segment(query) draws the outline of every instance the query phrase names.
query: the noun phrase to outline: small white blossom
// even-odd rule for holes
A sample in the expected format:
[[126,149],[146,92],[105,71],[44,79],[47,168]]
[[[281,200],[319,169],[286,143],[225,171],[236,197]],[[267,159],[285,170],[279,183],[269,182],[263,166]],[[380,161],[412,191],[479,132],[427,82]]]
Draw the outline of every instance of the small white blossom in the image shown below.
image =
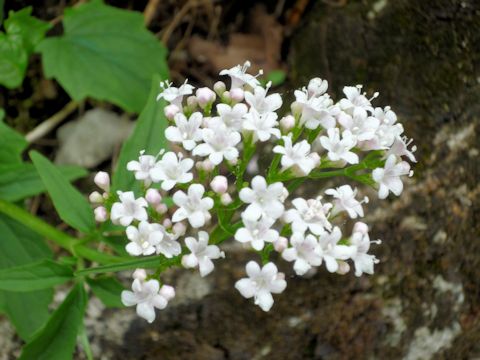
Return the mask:
[[277,138],[280,138],[281,134],[280,130],[278,128],[277,114],[272,112],[261,114],[255,111],[256,110],[252,110],[245,115],[245,120],[243,124],[243,129],[249,131],[253,132],[253,138],[254,142],[258,140],[262,142],[268,141],[272,135]]
[[313,234],[318,235],[322,234],[326,229],[330,231],[332,226],[328,220],[329,211],[332,207],[331,203],[322,204],[320,196],[316,199],[309,199],[308,201],[302,198],[295,198],[292,202],[295,208],[286,211],[284,217],[285,222],[292,224],[292,229],[294,233],[298,232],[303,234],[308,228]]
[[150,172],[155,166],[156,162],[156,158],[151,155],[144,155],[144,151],[141,151],[138,161],[133,160],[127,163],[127,170],[131,171],[135,173],[135,177],[136,179],[144,182],[147,187],[152,183],[151,173]]
[[145,319],[151,324],[155,319],[155,308],[161,309],[165,309],[169,301],[174,297],[175,293],[172,287],[164,284],[161,289],[158,280],[153,279],[146,281],[139,278],[135,278],[132,284],[132,291],[124,290],[121,294],[122,303],[126,306],[136,306],[136,311],[139,316]]
[[278,182],[268,185],[264,177],[257,175],[252,179],[251,188],[246,187],[240,191],[239,196],[242,201],[249,204],[243,213],[246,219],[256,220],[263,216],[267,216],[276,219],[283,215],[284,209],[283,201],[286,190],[281,182]]
[[[361,84],[356,86],[344,86],[343,91],[346,97],[340,100],[340,106],[343,110],[349,112],[351,115],[356,108],[361,108],[367,110],[372,110],[372,108],[370,100],[366,98],[365,94],[361,93],[362,88]],[[379,94],[375,94],[374,97],[375,97]]]
[[244,216],[242,216],[242,221],[244,226],[236,231],[234,239],[242,243],[250,243],[253,249],[258,250],[263,250],[265,242],[272,243],[278,240],[279,235],[278,231],[271,228],[275,221],[274,219],[267,217],[263,217],[258,220],[250,220]]
[[155,167],[150,172],[151,177],[154,182],[162,182],[161,187],[163,190],[168,191],[172,189],[177,183],[181,184],[190,182],[193,178],[193,174],[189,172],[192,168],[194,164],[194,160],[187,158],[183,159],[181,152],[178,155],[173,152],[168,152],[163,155],[161,160],[156,163]]
[[156,224],[151,224],[145,221],[141,221],[137,229],[137,227],[131,225],[127,227],[126,231],[127,237],[130,241],[126,246],[126,250],[130,255],[134,256],[145,255],[145,256],[153,254],[156,252],[156,245],[159,244],[163,237],[163,232],[159,229],[160,225]]
[[236,104],[232,107],[226,104],[221,103],[217,105],[217,111],[221,121],[230,129],[236,131],[241,131],[244,117],[248,110],[247,106],[242,103]]
[[235,146],[240,142],[241,138],[239,133],[228,128],[223,124],[218,124],[218,123],[210,128],[205,128],[202,130],[202,134],[204,142],[195,147],[192,154],[200,156],[208,156],[210,161],[215,165],[220,164],[224,158],[227,160],[232,161],[237,159],[239,154],[238,150]]
[[123,192],[119,191],[118,193],[120,202],[114,203],[111,209],[111,219],[113,223],[117,224],[121,224],[122,226],[126,226],[130,225],[133,220],[144,221],[148,220],[148,215],[146,209],[145,209],[148,205],[147,201],[142,197],[135,199],[134,193],[131,191],[127,192]]
[[287,261],[294,262],[294,269],[297,275],[304,275],[314,266],[319,266],[322,262],[322,250],[316,237],[310,234],[305,236],[301,233],[293,233],[290,240],[292,247],[285,249],[282,253],[282,257]]
[[349,259],[355,252],[355,248],[345,245],[339,245],[338,243],[341,239],[342,235],[341,231],[339,227],[335,226],[331,233],[327,232],[322,233],[319,238],[319,243],[322,249],[322,257],[325,262],[326,267],[328,271],[332,273],[338,271],[339,267],[339,262]]
[[402,176],[411,174],[410,171],[410,166],[407,162],[403,161],[397,162],[396,156],[392,154],[386,160],[384,168],[377,168],[373,170],[372,174],[373,180],[379,184],[379,190],[378,195],[380,199],[385,199],[388,195],[390,191],[397,196],[399,196],[403,190],[403,184],[400,178]]
[[328,87],[328,81],[317,77],[310,80],[307,88],[308,94],[311,97],[318,97],[322,95],[327,91]]
[[257,80],[255,76],[245,73],[251,65],[250,61],[246,61],[243,66],[237,65],[229,69],[222,70],[219,74],[222,75],[226,75],[230,76],[231,80],[231,89],[242,87],[246,84],[253,88],[260,84],[258,80]]
[[246,271],[248,278],[241,279],[236,282],[235,287],[241,294],[244,298],[254,298],[254,303],[259,306],[264,311],[269,311],[273,305],[274,301],[271,293],[277,294],[282,293],[285,289],[287,284],[283,273],[279,273],[277,268],[274,263],[270,262],[265,265],[261,268],[255,261],[249,261],[246,266]]
[[171,104],[176,105],[180,110],[182,107],[182,103],[183,97],[187,95],[192,95],[194,87],[188,83],[187,79],[184,84],[182,84],[179,88],[171,86],[172,84],[167,81],[159,83],[163,90],[157,97],[157,101],[162,98],[169,102]]
[[344,128],[344,129],[349,130],[358,142],[374,139],[376,131],[380,124],[380,122],[376,117],[368,116],[367,112],[364,108],[356,107],[353,112],[353,116],[343,112],[339,114],[338,121]]
[[414,153],[417,149],[415,145],[414,145],[410,151],[407,147],[412,143],[413,139],[408,140],[407,137],[403,137],[397,136],[394,141],[392,146],[387,152],[385,155],[386,159],[388,156],[392,154],[400,157],[401,156],[406,156],[409,160],[413,162],[417,162]]
[[335,127],[335,116],[339,111],[337,107],[333,106],[333,102],[328,94],[325,94],[317,97],[316,93],[311,95],[309,94],[308,90],[304,88],[304,89],[295,91],[296,102],[301,110],[301,123],[304,124],[307,129],[315,129],[321,126],[326,129]]
[[[363,223],[359,222],[354,225],[353,233],[350,239],[350,243],[353,251],[351,258],[354,262],[355,268],[355,275],[360,276],[364,273],[370,274],[374,274],[374,264],[379,262],[374,255],[367,254],[370,247],[371,242],[368,233],[368,226]],[[378,239],[375,243],[381,243]]]
[[273,148],[273,152],[282,154],[281,160],[282,170],[285,170],[292,167],[296,167],[302,176],[308,175],[315,167],[319,165],[320,161],[319,157],[317,153],[310,153],[311,149],[311,145],[305,140],[299,142],[292,146],[292,140],[291,136],[282,136],[284,143],[283,145],[277,145]]
[[174,222],[178,222],[187,219],[192,227],[197,228],[204,226],[205,222],[210,219],[209,210],[213,208],[214,203],[212,199],[208,197],[202,198],[205,191],[204,187],[200,184],[191,184],[188,189],[188,195],[181,190],[176,192],[173,196],[174,203],[179,207],[173,215],[172,220]]
[[[364,213],[361,203],[355,199],[357,193],[357,189],[352,189],[350,185],[344,185],[333,189],[326,189],[325,193],[334,197],[337,200],[334,200],[334,208],[332,214],[334,215],[343,210],[347,212],[350,218],[354,219],[358,217],[358,216],[363,217]],[[368,203],[368,198],[365,198],[364,201]]]
[[253,93],[246,91],[244,95],[246,101],[254,110],[260,114],[265,114],[274,112],[279,109],[282,105],[282,99],[279,93],[272,94],[267,96],[267,92],[269,88],[268,84],[266,89],[260,86],[254,87]]
[[225,253],[219,249],[219,247],[215,245],[208,245],[209,237],[208,233],[204,231],[200,231],[198,234],[198,241],[192,237],[188,237],[184,240],[187,247],[191,252],[191,253],[182,257],[182,265],[187,268],[194,268],[198,266],[201,276],[204,277],[213,271],[214,267],[212,260],[213,259],[225,258]]
[[[177,239],[180,235],[180,233],[171,233],[166,230],[164,226],[158,225],[158,230],[162,232],[163,236],[160,242],[156,246],[156,253],[164,255],[167,258],[171,258],[180,254],[181,252],[181,246]],[[164,220],[169,220],[168,218]]]
[[196,144],[196,143],[202,140],[202,135],[201,128],[203,117],[200,112],[194,112],[187,121],[186,117],[183,113],[179,113],[174,116],[174,121],[176,126],[169,126],[165,131],[165,135],[168,140],[172,142],[178,143],[182,143],[183,148],[188,151],[192,151]]
[[363,150],[382,150],[390,148],[394,142],[396,138],[402,134],[404,130],[402,124],[397,123],[397,116],[388,106],[383,109],[379,107],[374,109],[373,114],[374,117],[379,120],[380,124],[376,130],[375,135],[371,140],[365,141],[358,145]]
[[331,128],[327,130],[328,136],[320,136],[319,140],[323,148],[328,151],[328,158],[332,161],[336,161],[343,160],[351,164],[357,164],[359,161],[359,156],[350,150],[357,144],[355,139],[349,130],[345,130],[342,134],[342,140],[340,137],[340,133],[338,128]]

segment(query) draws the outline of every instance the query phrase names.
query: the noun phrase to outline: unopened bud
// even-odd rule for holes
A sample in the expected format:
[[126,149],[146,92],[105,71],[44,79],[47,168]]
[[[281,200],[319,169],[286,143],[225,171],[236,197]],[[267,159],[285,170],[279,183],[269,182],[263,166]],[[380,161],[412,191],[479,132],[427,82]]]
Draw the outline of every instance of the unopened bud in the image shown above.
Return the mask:
[[350,270],[350,266],[347,262],[339,260],[338,261],[338,266],[337,273],[341,275],[343,275],[347,274]]
[[205,87],[197,89],[196,94],[197,99],[198,103],[202,108],[209,104],[213,103],[214,102],[216,98],[216,94],[212,90],[207,87]]
[[89,201],[93,204],[99,204],[103,203],[104,199],[104,197],[97,191],[93,191],[89,196]]
[[356,222],[353,227],[353,232],[358,232],[364,235],[367,234],[368,234],[368,225],[362,222]]
[[136,279],[143,281],[146,280],[147,276],[147,274],[145,270],[143,269],[136,269],[132,275],[133,278]]
[[179,107],[173,104],[171,104],[164,107],[164,113],[167,119],[171,120],[174,119],[175,115],[180,112],[180,111]]
[[192,110],[194,110],[196,107],[198,103],[198,101],[196,97],[192,95],[187,98],[187,106]]
[[291,115],[287,115],[280,120],[280,125],[282,129],[284,132],[288,132],[295,127],[295,118]]
[[167,285],[163,285],[159,292],[160,295],[164,297],[167,301],[169,301],[175,297],[175,289],[171,286]]
[[105,222],[108,218],[108,214],[106,208],[102,206],[98,206],[94,211],[95,220],[98,222]]
[[244,100],[244,92],[242,88],[235,88],[230,90],[230,96],[232,100],[236,102],[240,102]]
[[109,192],[110,184],[110,178],[108,173],[101,171],[95,175],[94,180],[95,184],[100,188],[106,192]]
[[207,159],[203,161],[203,170],[207,172],[212,172],[215,166],[209,159]]
[[294,115],[300,115],[302,111],[302,105],[296,101],[291,104],[291,110]]
[[168,210],[168,208],[166,204],[162,203],[161,203],[155,207],[155,210],[160,214],[165,214]]
[[214,90],[217,94],[217,95],[221,97],[225,91],[226,90],[226,86],[224,82],[220,81],[217,81],[214,85]]
[[163,226],[168,229],[169,228],[172,226],[172,221],[168,218],[167,218],[163,220]]
[[282,236],[280,236],[277,240],[273,242],[274,249],[278,252],[283,252],[288,246],[288,239]]
[[222,194],[226,192],[228,188],[228,181],[226,177],[221,175],[219,175],[214,177],[210,183],[210,185],[213,191],[218,194]]
[[225,193],[221,195],[220,200],[222,204],[226,206],[232,203],[233,201],[231,197],[228,193]]
[[185,235],[187,229],[185,224],[181,222],[179,222],[174,225],[173,224],[173,229],[172,229],[175,236],[181,236]]
[[160,192],[156,189],[151,188],[147,190],[145,198],[146,199],[148,203],[155,206],[161,203],[162,199]]
[[229,91],[225,91],[222,95],[221,100],[222,98],[222,102],[226,103],[230,103],[232,99]]

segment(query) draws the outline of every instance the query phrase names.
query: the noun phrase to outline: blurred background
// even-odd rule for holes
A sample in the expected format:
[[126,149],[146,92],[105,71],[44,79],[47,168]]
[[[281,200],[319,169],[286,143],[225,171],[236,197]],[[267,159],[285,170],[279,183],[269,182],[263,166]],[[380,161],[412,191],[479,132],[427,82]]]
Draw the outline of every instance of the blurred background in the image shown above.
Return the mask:
[[[220,262],[216,272],[204,279],[188,271],[172,271],[167,275],[177,287],[178,298],[150,325],[136,316],[132,309],[114,310],[104,309],[99,301],[92,301],[88,310],[87,330],[97,359],[470,359],[480,358],[480,122],[480,2],[476,0],[296,0],[264,1],[162,0],[106,1],[113,6],[143,13],[146,27],[168,48],[168,64],[171,81],[178,84],[187,79],[196,86],[211,86],[218,79],[218,71],[251,60],[254,72],[263,69],[277,91],[287,95],[317,76],[328,80],[333,98],[340,98],[342,86],[362,84],[368,93],[380,91],[376,106],[391,105],[417,146],[415,176],[409,180],[401,197],[368,204],[366,222],[372,225],[372,236],[384,242],[373,251],[380,260],[374,276],[332,275],[322,270],[309,278],[290,278],[286,292],[276,298],[273,310],[266,314],[238,295],[233,287],[234,281],[242,276],[244,263],[252,255],[232,248],[229,262]],[[5,109],[5,122],[23,134],[29,134],[32,148],[39,150],[59,164],[77,164],[92,170],[110,170],[122,143],[130,133],[136,116],[108,102],[88,99],[72,106],[69,96],[55,80],[45,78],[39,55],[32,55],[22,86],[10,90],[0,86],[0,108]],[[52,24],[49,35],[62,34],[61,18],[65,8],[75,5],[77,1],[4,1],[4,14],[32,5],[33,15]],[[21,342],[6,319],[0,317],[0,360],[17,358]],[[30,210],[56,224],[61,222],[45,195],[31,199]],[[39,131],[38,125],[60,113],[60,118],[46,131]],[[91,176],[76,183],[86,194],[92,187]],[[290,277],[293,273],[287,263],[283,269]]]

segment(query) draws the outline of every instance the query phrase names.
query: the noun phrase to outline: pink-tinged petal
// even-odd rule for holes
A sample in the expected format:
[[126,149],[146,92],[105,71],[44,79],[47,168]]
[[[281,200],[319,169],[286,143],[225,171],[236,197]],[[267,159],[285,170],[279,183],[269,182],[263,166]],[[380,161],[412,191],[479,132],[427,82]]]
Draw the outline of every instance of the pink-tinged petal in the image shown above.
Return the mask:
[[254,261],[249,261],[246,266],[246,271],[247,275],[251,278],[256,277],[261,274],[261,269],[259,265]]
[[255,304],[259,306],[263,311],[268,312],[271,308],[273,305],[274,301],[272,296],[271,293],[265,290],[260,290],[255,297]]
[[168,301],[164,297],[160,295],[157,295],[153,297],[152,302],[153,306],[161,310],[166,308],[168,304]]
[[132,291],[124,290],[121,294],[121,299],[122,303],[126,306],[132,306],[137,304],[137,298],[133,292]]
[[156,315],[155,314],[154,306],[147,302],[142,302],[137,305],[136,310],[137,314],[148,322],[151,323],[155,320]]

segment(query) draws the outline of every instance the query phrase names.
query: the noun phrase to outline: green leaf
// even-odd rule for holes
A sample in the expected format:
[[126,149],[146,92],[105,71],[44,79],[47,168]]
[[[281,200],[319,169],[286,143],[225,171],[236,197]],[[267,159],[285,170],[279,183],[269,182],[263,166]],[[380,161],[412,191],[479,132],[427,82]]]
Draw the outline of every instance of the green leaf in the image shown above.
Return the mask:
[[47,289],[59,284],[69,281],[73,278],[73,270],[68,266],[59,264],[49,259],[45,259],[40,261],[25,265],[0,270],[0,290],[23,292],[27,292],[36,290]]
[[[1,121],[4,114],[3,109],[0,114],[0,165],[5,164],[17,164],[22,162],[21,155],[24,150],[28,145],[28,144],[24,137],[11,128]],[[0,62],[2,61],[0,58]],[[0,71],[1,74],[1,68]]]
[[[14,202],[44,192],[46,189],[40,177],[33,164],[27,163],[22,163],[20,164],[0,165],[0,198],[9,201]],[[85,176],[88,174],[86,170],[82,168],[74,166],[57,166],[57,168],[60,172],[69,182]]]
[[133,188],[135,181],[133,173],[126,169],[127,163],[132,160],[137,159],[141,150],[145,150],[147,154],[151,154],[155,155],[162,149],[167,148],[167,142],[164,133],[168,123],[163,111],[164,105],[163,101],[156,101],[156,96],[160,78],[157,74],[153,79],[150,93],[147,104],[140,115],[133,132],[124,144],[121,150],[115,172],[112,179],[112,186],[114,190],[129,189]]
[[273,70],[269,72],[267,76],[267,82],[271,82],[272,84],[272,86],[278,86],[284,83],[286,79],[286,72],[282,70]]
[[57,168],[46,158],[36,151],[31,151],[29,154],[52,200],[54,205],[62,220],[76,229],[86,233],[92,232],[95,228],[95,223],[93,213],[89,204],[85,197],[73,187]]
[[102,100],[107,100],[129,111],[140,112],[146,102],[151,79],[154,73],[161,73],[163,80],[169,76],[166,61],[166,50],[156,37],[145,28],[142,14],[105,5],[100,1],[92,1],[65,11],[63,24],[65,31],[64,36],[48,38],[41,42],[37,48],[43,55],[44,71],[47,77],[55,77],[73,99],[80,100],[88,96]]
[[32,340],[25,345],[19,360],[61,360],[72,359],[77,337],[83,323],[83,318],[87,302],[87,297],[82,283],[78,283],[70,292],[64,301],[52,315],[45,326],[36,334]]
[[33,51],[34,46],[44,38],[46,32],[50,27],[50,25],[31,16],[31,6],[16,12],[11,11],[8,18],[5,22],[6,33],[0,33],[0,83],[8,88],[13,88],[18,87],[22,83],[26,70],[29,56]]
[[26,7],[17,12],[11,11],[9,13],[9,17],[5,22],[4,27],[10,38],[23,43],[23,47],[29,54],[32,53],[36,45],[44,38],[46,33],[52,26],[48,23],[40,20],[32,16],[31,17],[32,7]]
[[90,286],[94,294],[104,303],[106,307],[118,308],[125,307],[121,301],[121,292],[125,289],[123,285],[114,277],[102,276],[95,279],[87,279],[87,282]]
[[[47,320],[49,316],[48,306],[51,300],[53,293],[51,289],[22,293],[6,291],[0,291],[0,312],[5,313],[15,327],[18,333],[24,340],[28,340]],[[43,259],[51,257],[51,252],[47,245],[43,242],[42,238],[19,223],[3,215],[0,215],[0,269],[3,269],[26,264]]]

